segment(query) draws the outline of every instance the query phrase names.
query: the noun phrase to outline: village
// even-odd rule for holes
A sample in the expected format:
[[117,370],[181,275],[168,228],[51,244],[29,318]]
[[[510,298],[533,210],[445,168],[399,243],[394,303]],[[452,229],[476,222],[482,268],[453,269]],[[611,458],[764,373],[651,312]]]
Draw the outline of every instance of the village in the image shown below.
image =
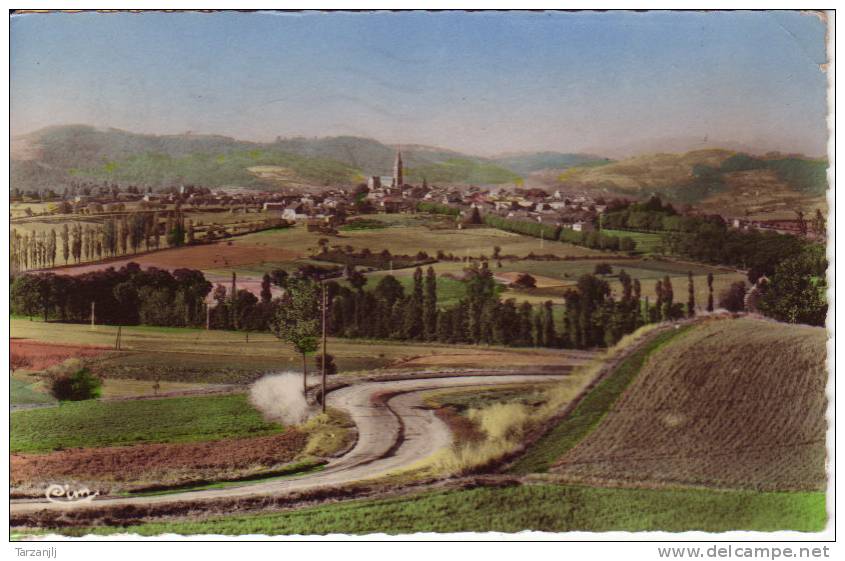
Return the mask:
[[[268,226],[277,225],[281,219],[289,223],[306,222],[309,230],[330,233],[352,216],[377,213],[392,214],[424,211],[454,216],[459,223],[472,223],[472,216],[498,216],[510,220],[534,222],[579,232],[588,232],[601,228],[600,217],[610,205],[621,201],[612,197],[597,197],[586,191],[556,189],[551,193],[539,188],[523,188],[519,186],[431,185],[425,180],[416,185],[405,182],[401,151],[397,151],[393,176],[371,176],[355,186],[330,187],[308,193],[288,188],[260,191],[236,187],[213,189],[194,185],[182,185],[154,190],[152,186],[122,185],[115,183],[74,182],[62,189],[33,192],[12,191],[11,200],[14,205],[11,217],[12,225],[48,217],[59,218],[66,215],[102,217],[133,212],[188,211],[209,214],[225,212],[231,215],[263,214]],[[769,231],[815,238],[820,234],[798,213],[794,220],[750,220],[745,217],[721,216],[726,224],[735,229]],[[213,228],[207,228],[206,237],[208,241],[229,235]],[[681,214],[699,216],[701,212],[686,204]],[[36,203],[39,210],[34,211],[26,203]]]

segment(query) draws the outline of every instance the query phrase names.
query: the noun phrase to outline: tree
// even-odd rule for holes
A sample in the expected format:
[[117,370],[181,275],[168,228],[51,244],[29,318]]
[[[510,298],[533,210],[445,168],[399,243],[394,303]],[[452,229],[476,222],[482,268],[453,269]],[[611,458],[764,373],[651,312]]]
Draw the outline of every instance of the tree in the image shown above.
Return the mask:
[[307,391],[307,355],[317,350],[320,324],[319,303],[319,285],[311,279],[303,278],[293,278],[287,280],[285,293],[277,310],[272,327],[275,335],[279,338],[291,344],[296,352],[301,355],[303,368],[303,392]]
[[824,256],[824,247],[806,252],[799,256],[790,258],[778,265],[770,280],[764,287],[760,307],[763,313],[778,320],[793,323],[800,323],[821,326],[825,325],[828,306],[825,295],[827,286],[826,277],[827,262]]
[[262,303],[268,303],[272,300],[271,283],[271,277],[269,273],[265,273],[262,278],[260,297]]
[[820,238],[825,237],[827,229],[826,224],[826,220],[824,215],[820,209],[816,209],[814,217],[812,221],[812,229],[816,236]]
[[544,310],[543,323],[543,330],[542,345],[548,347],[555,346],[557,343],[557,335],[553,315],[553,305],[552,301],[546,301],[543,306]]
[[732,283],[730,287],[720,293],[719,303],[720,307],[724,308],[732,312],[738,312],[744,310],[744,300],[747,289],[745,281],[738,281],[733,283]]
[[469,217],[467,223],[475,225],[482,224],[482,219],[478,207],[473,207]]
[[[333,355],[329,354],[326,354],[326,375],[333,375],[337,374],[338,369]],[[316,354],[316,366],[318,371],[322,371],[322,354]]]
[[694,317],[695,313],[695,297],[693,275],[692,271],[688,271],[688,298],[686,310],[688,318]]
[[65,264],[66,266],[70,257],[70,231],[68,230],[67,221],[62,226],[62,231],[61,235],[62,239],[62,256],[65,260]]
[[594,272],[595,275],[609,275],[613,273],[613,270],[611,265],[607,263],[599,263],[595,265]]
[[666,275],[663,280],[662,287],[662,316],[664,320],[672,319],[673,297],[673,289],[670,277]]
[[11,285],[10,293],[10,297],[12,308],[16,311],[32,318],[37,311],[39,304],[39,283],[33,275],[27,274],[23,274],[14,278]]
[[101,390],[102,382],[99,377],[95,376],[86,368],[82,368],[72,373],[62,373],[54,375],[50,384],[50,392],[53,397],[60,401],[79,401],[98,398],[101,394]]
[[429,266],[426,272],[425,283],[425,293],[423,303],[423,317],[425,340],[430,341],[434,340],[436,336],[438,307],[437,302],[437,281],[436,274],[433,267]]
[[512,286],[518,288],[527,289],[531,289],[536,288],[536,279],[528,273],[522,273],[513,281]]
[[185,230],[184,221],[180,213],[177,217],[168,220],[169,226],[167,233],[167,242],[170,247],[179,247],[185,244]]
[[423,305],[424,296],[423,275],[421,267],[416,267],[413,278],[413,290],[406,308],[403,333],[405,337],[409,339],[419,339],[423,338],[424,332]]
[[713,312],[714,308],[713,293],[713,282],[714,278],[712,272],[709,272],[707,276],[708,294],[707,312]]

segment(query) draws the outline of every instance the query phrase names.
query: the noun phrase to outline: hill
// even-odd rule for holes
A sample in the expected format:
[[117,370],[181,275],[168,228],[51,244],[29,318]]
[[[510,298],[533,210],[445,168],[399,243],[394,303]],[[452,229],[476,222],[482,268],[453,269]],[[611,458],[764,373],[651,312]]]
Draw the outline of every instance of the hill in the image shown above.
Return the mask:
[[654,193],[677,204],[692,204],[704,211],[736,216],[745,214],[757,218],[794,218],[794,209],[810,212],[818,208],[825,209],[826,175],[827,161],[823,159],[812,159],[801,156],[772,153],[760,157],[721,149],[706,149],[677,154],[656,154],[637,156],[604,165],[577,166],[553,173],[549,171],[538,174],[539,179],[553,188],[582,190],[606,196],[622,196],[634,198],[644,198]]
[[594,484],[633,483],[640,485],[693,485],[764,490],[818,490],[826,488],[825,458],[826,408],[825,329],[748,318],[710,321],[679,335],[652,353],[623,395],[615,402],[595,430],[562,457],[552,470],[570,480]]
[[[177,183],[194,183],[213,186],[267,187],[302,183],[310,185],[345,184],[360,181],[366,175],[391,175],[396,148],[372,139],[348,136],[317,138],[281,138],[265,143],[244,141],[225,136],[188,134],[172,135],[141,134],[110,128],[102,129],[84,125],[51,126],[13,139],[11,187],[26,190],[61,187],[73,178],[115,181],[167,186]],[[402,145],[404,165],[411,170],[420,170],[432,181],[456,183],[503,183],[520,179],[518,174],[485,159],[445,149],[421,145]],[[409,178],[423,180],[412,172]]]
[[501,184],[506,183],[514,183],[521,184],[522,178],[519,174],[492,163],[462,158],[454,158],[441,162],[433,163],[416,167],[408,167],[406,174],[408,180],[414,182],[420,182],[424,179],[431,183]]

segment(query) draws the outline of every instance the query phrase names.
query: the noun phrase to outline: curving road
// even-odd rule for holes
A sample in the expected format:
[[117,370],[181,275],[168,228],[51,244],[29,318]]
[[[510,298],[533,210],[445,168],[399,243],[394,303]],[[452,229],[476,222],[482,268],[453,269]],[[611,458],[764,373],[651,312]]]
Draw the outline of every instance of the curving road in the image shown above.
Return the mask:
[[[242,486],[182,492],[165,495],[111,498],[105,497],[86,503],[54,503],[41,498],[11,501],[11,513],[35,512],[40,510],[132,505],[280,494],[354,482],[372,478],[400,468],[411,466],[451,443],[451,434],[447,426],[430,411],[422,407],[421,394],[432,389],[553,381],[562,379],[565,375],[480,375],[359,383],[336,390],[329,395],[331,406],[348,411],[358,430],[358,439],[354,447],[346,454],[331,461],[323,471],[294,478],[262,482],[246,483]],[[377,397],[385,394],[391,395],[385,400]]]

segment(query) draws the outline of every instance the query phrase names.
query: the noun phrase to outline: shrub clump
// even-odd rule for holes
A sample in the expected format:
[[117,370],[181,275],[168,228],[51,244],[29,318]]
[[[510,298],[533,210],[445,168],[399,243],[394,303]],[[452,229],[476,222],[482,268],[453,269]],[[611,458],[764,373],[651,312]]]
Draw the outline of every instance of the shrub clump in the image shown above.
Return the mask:
[[63,372],[53,375],[50,385],[50,392],[53,397],[60,401],[79,401],[99,398],[101,394],[102,381],[99,377],[93,374],[86,368],[82,368],[71,372]]

